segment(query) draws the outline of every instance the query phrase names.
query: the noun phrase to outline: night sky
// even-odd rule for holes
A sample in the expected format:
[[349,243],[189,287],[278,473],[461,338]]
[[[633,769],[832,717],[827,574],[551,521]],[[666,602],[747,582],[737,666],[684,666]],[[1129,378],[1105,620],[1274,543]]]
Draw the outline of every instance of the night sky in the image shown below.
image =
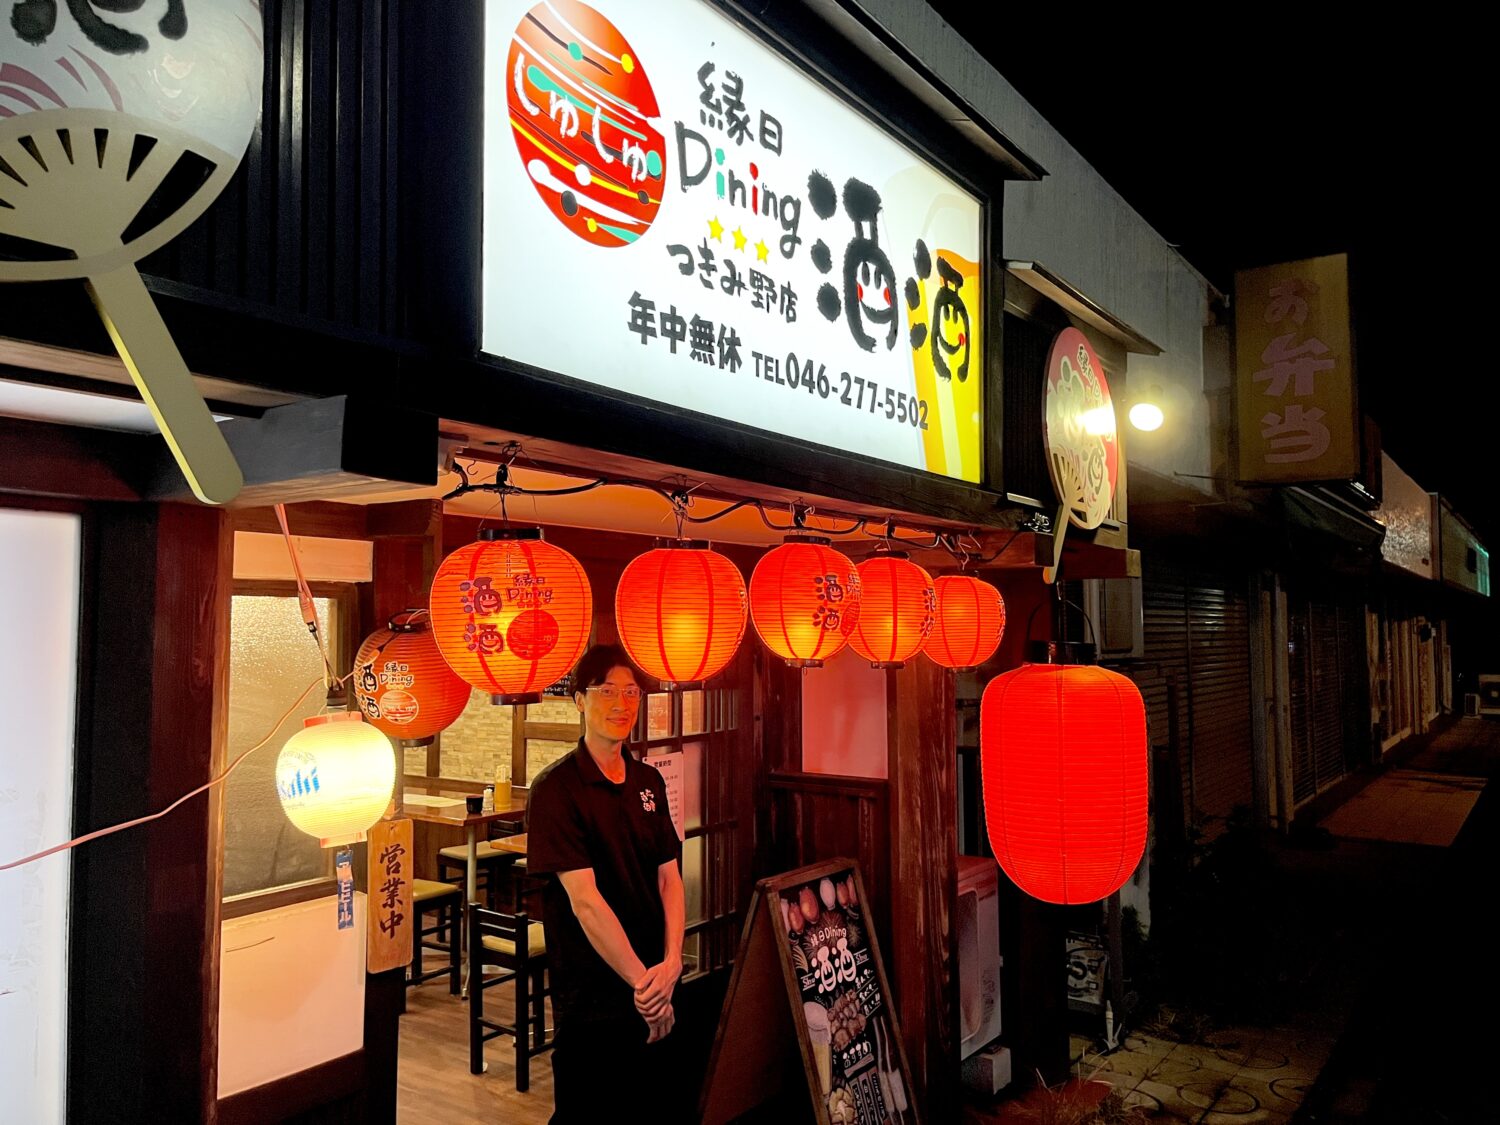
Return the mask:
[[932,0],[931,6],[970,40],[1156,229],[1222,290],[1231,290],[1234,269],[1342,251],[1349,251],[1361,406],[1381,427],[1385,450],[1424,487],[1440,491],[1475,525],[1492,550],[1500,548],[1500,505],[1490,459],[1500,451],[1499,401],[1487,335],[1494,241],[1487,139],[1495,128],[1480,108],[1493,104],[1493,90],[1483,90],[1483,49],[1447,21],[1414,27],[1411,12],[1397,18],[1355,16],[1357,25],[1318,29],[1303,13],[1279,7],[1183,10],[1157,24],[1132,8],[1133,21],[1102,25],[1081,10],[1058,5],[1053,19],[1028,20],[971,0]]

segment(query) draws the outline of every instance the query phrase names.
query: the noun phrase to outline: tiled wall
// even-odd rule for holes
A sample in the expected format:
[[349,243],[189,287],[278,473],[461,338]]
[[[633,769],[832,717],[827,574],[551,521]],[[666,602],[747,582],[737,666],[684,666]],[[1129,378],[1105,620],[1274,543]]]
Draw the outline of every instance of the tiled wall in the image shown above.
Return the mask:
[[[457,721],[441,735],[441,777],[485,782],[511,778],[512,721],[516,712],[513,707],[492,705],[486,693],[474,690],[468,705]],[[533,722],[575,724],[578,720],[578,709],[569,699],[547,699],[527,708],[527,718]],[[573,749],[574,742],[551,742],[533,739],[527,745],[528,778],[532,778],[549,763]],[[405,761],[407,774],[418,775],[426,774],[427,748],[407,749]]]

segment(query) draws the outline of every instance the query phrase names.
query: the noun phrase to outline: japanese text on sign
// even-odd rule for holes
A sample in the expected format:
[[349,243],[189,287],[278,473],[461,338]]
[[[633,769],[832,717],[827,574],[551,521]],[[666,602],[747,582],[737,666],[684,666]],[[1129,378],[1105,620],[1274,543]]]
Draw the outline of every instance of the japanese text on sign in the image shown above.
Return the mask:
[[[648,6],[623,2],[489,0],[486,148],[485,350],[648,399],[969,481],[980,479],[984,367],[981,205],[970,194],[705,3],[684,2],[671,20],[649,19]],[[809,391],[808,398],[766,396],[744,375]]]
[[1347,261],[1343,254],[1242,272],[1236,275],[1236,327],[1237,395],[1241,479],[1265,483],[1349,479],[1360,474],[1360,457],[1348,301]]

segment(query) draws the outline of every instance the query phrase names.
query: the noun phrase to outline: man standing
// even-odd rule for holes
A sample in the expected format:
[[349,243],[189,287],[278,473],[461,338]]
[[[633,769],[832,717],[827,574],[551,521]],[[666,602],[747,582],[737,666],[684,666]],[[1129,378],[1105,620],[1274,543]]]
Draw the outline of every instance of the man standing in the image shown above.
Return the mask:
[[527,807],[529,874],[549,876],[542,901],[557,1032],[553,1055],[555,1125],[592,1121],[595,1113],[618,1113],[646,1080],[654,1091],[662,1088],[654,1056],[674,1026],[673,992],[680,975],[685,919],[684,890],[680,872],[681,846],[672,823],[662,774],[622,751],[636,721],[642,693],[626,653],[615,645],[591,647],[576,667],[574,700],[583,715],[584,734],[574,752],[541,772],[533,783]]

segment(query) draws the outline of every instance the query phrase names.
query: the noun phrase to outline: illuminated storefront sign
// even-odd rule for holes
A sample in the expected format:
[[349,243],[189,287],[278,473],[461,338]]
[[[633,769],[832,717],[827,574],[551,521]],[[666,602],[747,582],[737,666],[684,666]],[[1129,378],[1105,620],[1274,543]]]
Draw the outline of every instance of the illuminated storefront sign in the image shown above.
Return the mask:
[[979,481],[983,399],[982,206],[976,198],[706,3],[678,3],[667,20],[655,6],[624,2],[490,0],[487,10],[483,347],[487,352],[645,398],[847,451],[970,481]]
[[1236,366],[1240,480],[1259,483],[1348,480],[1359,476],[1361,466],[1349,310],[1347,256],[1335,255],[1238,272],[1235,281]]

